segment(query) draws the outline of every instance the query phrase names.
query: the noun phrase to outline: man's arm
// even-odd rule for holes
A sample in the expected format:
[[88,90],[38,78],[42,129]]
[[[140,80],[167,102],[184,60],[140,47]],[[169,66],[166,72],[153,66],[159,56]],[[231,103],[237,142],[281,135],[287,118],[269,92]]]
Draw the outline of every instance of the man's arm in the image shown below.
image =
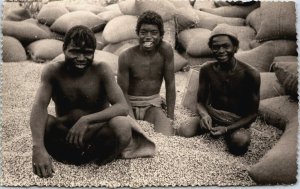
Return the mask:
[[32,133],[33,152],[32,156],[33,170],[34,173],[41,177],[51,177],[53,170],[51,161],[48,153],[44,145],[44,135],[47,122],[48,114],[47,108],[50,102],[52,92],[51,77],[51,71],[52,73],[51,65],[46,67],[45,67],[42,73],[41,78],[41,82],[35,98],[35,99],[31,113],[30,120],[31,133]]
[[210,90],[209,88],[207,68],[206,64],[200,69],[199,74],[199,83],[197,97],[197,110],[200,117],[200,123],[202,127],[203,125],[206,129],[210,130],[212,127],[212,121],[210,116],[207,111],[206,107],[208,98],[209,90]]
[[175,81],[174,68],[174,55],[172,47],[169,45],[168,44],[165,48],[164,53],[165,62],[164,71],[164,75],[166,91],[166,95],[167,111],[167,115],[170,119],[174,120],[174,112],[176,97]]
[[128,59],[126,55],[126,51],[125,53],[123,53],[119,56],[118,65],[118,72],[117,81],[122,90],[129,108],[129,114],[133,119],[134,117],[133,111],[131,105],[131,104],[128,97],[129,79],[129,72],[128,63]]

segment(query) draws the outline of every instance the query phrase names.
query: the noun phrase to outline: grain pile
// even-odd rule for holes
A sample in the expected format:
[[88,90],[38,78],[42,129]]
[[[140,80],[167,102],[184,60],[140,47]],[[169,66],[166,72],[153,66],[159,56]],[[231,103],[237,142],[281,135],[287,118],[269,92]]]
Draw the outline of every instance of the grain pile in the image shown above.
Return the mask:
[[[250,166],[254,164],[274,145],[281,135],[281,131],[258,120],[252,125],[251,130],[253,139],[248,153],[242,157],[237,157],[229,154],[224,143],[223,139],[214,140],[208,135],[204,135],[188,139],[180,137],[167,137],[154,132],[152,125],[143,121],[139,121],[142,127],[154,141],[157,145],[157,153],[155,157],[151,158],[143,158],[128,160],[119,159],[109,164],[99,167],[92,163],[81,166],[65,165],[54,161],[55,170],[56,172],[53,178],[49,179],[40,179],[32,173],[31,166],[31,138],[29,124],[29,116],[36,90],[38,86],[40,74],[43,65],[33,63],[29,61],[2,65],[3,74],[2,95],[2,142],[2,170],[1,185],[6,186],[63,186],[70,187],[97,186],[114,187],[171,186],[193,186],[216,185],[222,186],[237,185],[256,185],[248,175],[247,170]],[[175,127],[188,118],[193,114],[188,110],[183,108],[180,104],[183,94],[185,84],[188,73],[183,72],[176,73],[177,99],[175,114],[176,118]],[[54,114],[54,106],[52,102],[48,108],[50,113]],[[161,94],[164,95],[164,87]]]

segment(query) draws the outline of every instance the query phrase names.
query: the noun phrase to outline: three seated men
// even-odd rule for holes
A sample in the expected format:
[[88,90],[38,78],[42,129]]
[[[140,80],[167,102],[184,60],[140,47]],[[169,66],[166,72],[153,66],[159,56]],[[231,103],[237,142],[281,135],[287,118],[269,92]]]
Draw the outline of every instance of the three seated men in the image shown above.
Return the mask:
[[[93,32],[84,26],[75,26],[66,34],[63,46],[63,50],[65,57],[65,61],[50,63],[44,67],[41,77],[41,81],[32,110],[30,122],[33,142],[32,161],[34,173],[41,177],[51,177],[54,171],[50,156],[59,161],[76,164],[80,164],[95,160],[100,164],[105,164],[120,156],[127,158],[154,156],[155,145],[143,132],[129,115],[134,118],[144,120],[154,124],[154,130],[167,135],[174,135],[175,131],[173,127],[175,99],[174,55],[171,46],[162,40],[164,34],[162,18],[154,11],[147,11],[139,17],[137,24],[136,31],[139,38],[139,45],[132,47],[120,55],[119,60],[118,85],[112,72],[106,62],[95,62],[94,57],[96,42]],[[208,130],[213,136],[225,135],[231,153],[240,154],[245,153],[250,142],[250,136],[247,128],[256,117],[259,103],[260,75],[255,69],[235,59],[234,54],[238,48],[238,41],[234,34],[223,32],[213,33],[209,41],[209,45],[217,61],[204,64],[200,71],[197,109],[200,116],[192,118],[178,129],[177,134],[186,137],[191,137]],[[159,94],[163,79],[165,80],[167,110],[166,115],[162,108],[162,100]],[[47,108],[51,99],[55,102],[56,117],[48,114]]]

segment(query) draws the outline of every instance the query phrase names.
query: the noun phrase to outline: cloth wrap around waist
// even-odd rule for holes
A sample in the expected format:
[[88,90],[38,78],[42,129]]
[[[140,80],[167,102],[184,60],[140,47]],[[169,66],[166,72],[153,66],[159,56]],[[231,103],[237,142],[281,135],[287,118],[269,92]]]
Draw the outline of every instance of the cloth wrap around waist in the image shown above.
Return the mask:
[[154,94],[156,95],[146,96],[136,96],[128,95],[135,117],[138,120],[143,120],[147,110],[151,107],[161,107],[163,101],[159,94]]
[[227,126],[232,124],[236,122],[241,119],[241,116],[235,114],[227,111],[219,110],[216,109],[209,105],[207,106],[206,107],[207,111],[211,117],[213,122],[214,122],[218,125]]

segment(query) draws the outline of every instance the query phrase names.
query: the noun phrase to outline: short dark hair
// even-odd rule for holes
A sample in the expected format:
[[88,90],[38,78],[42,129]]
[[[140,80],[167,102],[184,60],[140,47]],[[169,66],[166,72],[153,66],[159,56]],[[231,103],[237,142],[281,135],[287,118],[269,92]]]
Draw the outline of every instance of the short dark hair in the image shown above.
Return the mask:
[[141,15],[139,16],[136,27],[136,32],[138,36],[140,29],[142,25],[142,24],[146,24],[157,25],[159,31],[161,36],[165,35],[164,34],[164,27],[162,17],[157,13],[153,11],[146,11]]
[[216,35],[212,37],[209,38],[209,40],[208,45],[210,49],[212,46],[212,41],[214,37],[221,36],[228,36],[232,43],[232,44],[238,48],[239,46],[239,40],[236,38],[232,36],[224,34],[219,34],[221,35]]
[[85,41],[86,43],[84,45],[91,47],[94,49],[96,49],[96,40],[94,34],[88,27],[80,25],[79,25],[71,28],[66,34],[64,40],[63,49],[64,51],[71,42],[73,40],[76,45],[81,46],[82,46],[82,41]]

